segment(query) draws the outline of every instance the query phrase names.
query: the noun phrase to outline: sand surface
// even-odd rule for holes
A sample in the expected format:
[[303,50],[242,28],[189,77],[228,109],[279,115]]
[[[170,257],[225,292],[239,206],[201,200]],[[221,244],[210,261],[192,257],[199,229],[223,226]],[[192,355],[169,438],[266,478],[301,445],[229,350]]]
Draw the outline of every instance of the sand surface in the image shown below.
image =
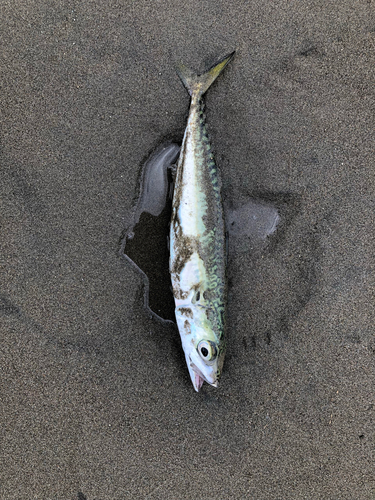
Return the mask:
[[[2,0],[0,24],[0,336],[0,499],[87,500],[368,499],[375,499],[374,449],[375,445],[374,234],[374,67],[375,10],[373,1],[226,1],[216,0],[62,1]],[[207,94],[207,120],[211,141],[222,173],[224,202],[242,204],[250,198],[274,202],[280,210],[281,222],[268,247],[257,253],[243,247],[231,255],[229,266],[229,326],[226,365],[219,390],[205,385],[199,395],[193,391],[175,328],[152,320],[143,309],[143,287],[140,275],[119,254],[120,238],[131,217],[142,162],[165,139],[181,141],[188,111],[188,96],[173,68],[179,60],[200,72],[236,48],[236,56]]]

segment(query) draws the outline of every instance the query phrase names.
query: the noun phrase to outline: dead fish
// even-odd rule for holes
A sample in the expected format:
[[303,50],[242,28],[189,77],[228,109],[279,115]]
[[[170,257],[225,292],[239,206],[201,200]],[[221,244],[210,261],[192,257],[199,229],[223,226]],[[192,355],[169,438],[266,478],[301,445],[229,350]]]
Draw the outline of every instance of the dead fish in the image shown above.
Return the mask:
[[225,351],[226,294],[226,255],[225,230],[221,194],[221,185],[219,173],[216,166],[207,134],[203,109],[202,97],[233,56],[233,52],[218,64],[202,75],[196,75],[182,64],[177,71],[191,98],[188,120],[176,169],[170,232],[170,261],[169,265],[175,303],[175,315],[190,376],[195,390],[199,391],[204,381],[217,388],[223,365]]

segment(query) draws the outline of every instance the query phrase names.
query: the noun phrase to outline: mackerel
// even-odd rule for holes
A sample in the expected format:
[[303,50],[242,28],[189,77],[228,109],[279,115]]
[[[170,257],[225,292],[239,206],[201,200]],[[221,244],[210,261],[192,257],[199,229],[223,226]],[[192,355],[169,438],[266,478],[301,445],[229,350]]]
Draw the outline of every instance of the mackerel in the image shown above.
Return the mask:
[[175,315],[190,376],[195,390],[199,391],[204,381],[217,388],[223,365],[225,352],[226,294],[226,257],[225,230],[221,194],[221,185],[220,176],[212,152],[206,129],[202,97],[233,56],[233,52],[203,75],[196,75],[184,66],[180,65],[177,72],[191,97],[189,115],[176,171],[170,232],[170,271],[175,303]]

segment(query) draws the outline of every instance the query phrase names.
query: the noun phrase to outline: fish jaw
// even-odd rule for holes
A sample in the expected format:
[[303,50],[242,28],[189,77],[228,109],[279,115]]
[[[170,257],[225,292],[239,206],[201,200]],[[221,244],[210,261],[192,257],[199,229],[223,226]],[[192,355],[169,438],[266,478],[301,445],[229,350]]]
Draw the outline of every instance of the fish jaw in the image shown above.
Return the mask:
[[195,364],[191,361],[191,357],[185,353],[186,362],[189,372],[190,377],[194,388],[196,392],[199,392],[202,386],[205,381],[211,385],[216,388],[218,387],[218,380],[216,379],[211,381],[207,379]]
[[188,356],[185,355],[186,359],[186,361],[189,372],[190,377],[194,388],[196,392],[199,392],[204,382],[204,379],[195,371],[194,370],[191,365]]
[[190,363],[188,366],[201,378],[209,384],[215,387],[218,387],[218,360],[217,358],[209,364],[206,364],[200,357],[196,349],[190,351],[189,357]]

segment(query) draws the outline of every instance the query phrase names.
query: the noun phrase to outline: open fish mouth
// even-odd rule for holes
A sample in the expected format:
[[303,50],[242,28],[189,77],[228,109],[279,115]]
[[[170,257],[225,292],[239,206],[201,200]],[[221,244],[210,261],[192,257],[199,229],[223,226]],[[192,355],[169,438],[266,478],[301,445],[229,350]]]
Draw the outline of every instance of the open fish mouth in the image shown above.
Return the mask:
[[[199,391],[199,390],[203,384],[204,381],[216,388],[218,387],[218,380],[211,380],[205,376],[202,372],[190,359],[190,364],[191,372],[189,369],[193,384],[197,391]],[[194,379],[193,381],[191,370],[194,374]],[[197,389],[196,386],[200,388]]]

